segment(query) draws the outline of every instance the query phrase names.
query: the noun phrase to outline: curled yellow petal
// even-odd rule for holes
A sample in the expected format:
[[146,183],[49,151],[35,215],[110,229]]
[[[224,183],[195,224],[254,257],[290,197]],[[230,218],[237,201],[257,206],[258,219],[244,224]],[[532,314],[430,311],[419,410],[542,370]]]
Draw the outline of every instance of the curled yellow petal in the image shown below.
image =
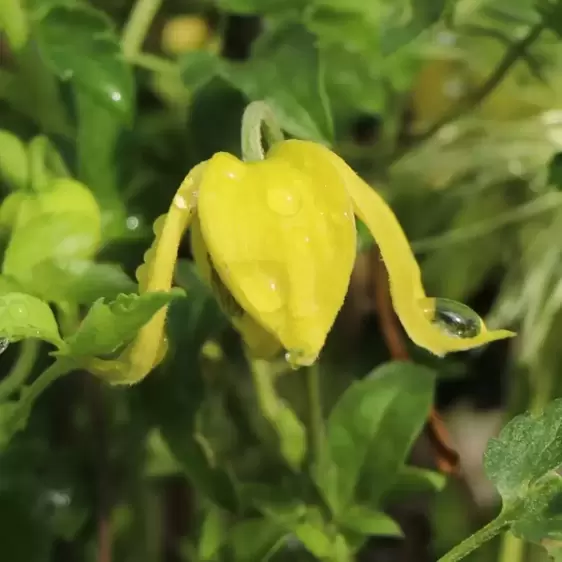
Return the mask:
[[[343,160],[323,146],[305,141],[290,140],[285,142],[286,146],[290,143],[294,152],[313,155],[316,162],[335,167],[338,173],[345,183],[345,188],[352,200],[355,213],[365,224],[373,236],[378,246],[389,275],[389,283],[393,306],[407,334],[414,343],[439,356],[452,352],[466,350],[477,347],[492,341],[514,336],[514,333],[506,330],[488,330],[479,316],[467,307],[463,311],[451,310],[450,300],[428,298],[425,293],[422,282],[421,272],[406,236],[391,209],[381,196],[361,179]],[[474,329],[470,331],[464,323],[472,324]]]
[[[168,212],[157,219],[153,227],[155,238],[149,250],[145,253],[144,262],[137,270],[137,278],[139,282],[139,293],[167,291],[171,288],[178,250],[183,235],[189,226],[195,211],[196,197],[205,163],[201,163],[194,168],[183,181],[175,195]],[[116,360],[108,361],[93,358],[88,369],[114,384],[132,384],[141,380],[163,360],[167,347],[165,336],[165,323],[167,308],[163,308],[156,313],[147,324],[142,327],[135,339]]]

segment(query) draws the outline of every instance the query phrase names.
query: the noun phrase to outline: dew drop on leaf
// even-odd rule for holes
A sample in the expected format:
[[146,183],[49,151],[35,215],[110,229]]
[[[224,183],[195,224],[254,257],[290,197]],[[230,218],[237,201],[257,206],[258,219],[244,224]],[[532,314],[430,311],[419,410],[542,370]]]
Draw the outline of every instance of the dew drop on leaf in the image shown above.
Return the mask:
[[288,350],[285,355],[285,359],[289,365],[292,369],[296,370],[302,367],[308,367],[312,365],[317,360],[317,356],[306,355],[302,350],[297,349],[293,350]]
[[470,308],[463,304],[453,300],[441,298],[436,298],[433,322],[436,325],[444,332],[449,335],[461,338],[469,338],[477,336],[481,330],[482,322],[479,316]]

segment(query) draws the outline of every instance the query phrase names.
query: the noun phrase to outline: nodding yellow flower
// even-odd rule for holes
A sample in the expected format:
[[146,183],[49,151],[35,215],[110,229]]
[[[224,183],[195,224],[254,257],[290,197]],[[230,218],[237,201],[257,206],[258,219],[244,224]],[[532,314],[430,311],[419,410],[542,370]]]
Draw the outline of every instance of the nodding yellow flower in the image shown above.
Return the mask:
[[[317,143],[299,140],[280,140],[272,145],[266,156],[255,150],[253,161],[243,161],[229,154],[219,153],[194,168],[180,186],[167,213],[156,222],[154,242],[137,274],[141,292],[170,289],[178,246],[185,231],[191,226],[194,258],[203,276],[211,286],[218,300],[254,356],[269,358],[284,349],[288,361],[294,366],[311,365],[318,356],[346,295],[356,255],[355,215],[363,221],[375,239],[388,271],[393,306],[407,334],[415,344],[439,356],[452,352],[470,349],[515,334],[505,330],[488,330],[479,316],[469,308],[455,301],[428,297],[423,288],[420,270],[403,230],[387,203],[339,157],[327,148]],[[165,311],[160,311],[141,331],[129,352],[129,358],[137,365],[136,376],[146,375],[161,359],[164,342]]]

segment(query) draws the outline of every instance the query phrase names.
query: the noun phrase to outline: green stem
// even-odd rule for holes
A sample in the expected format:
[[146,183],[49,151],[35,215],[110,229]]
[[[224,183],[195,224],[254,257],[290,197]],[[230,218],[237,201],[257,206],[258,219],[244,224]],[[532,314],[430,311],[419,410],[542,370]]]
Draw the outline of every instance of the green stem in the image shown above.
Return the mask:
[[306,369],[306,378],[308,401],[308,410],[309,418],[308,429],[310,448],[311,453],[310,458],[311,463],[315,463],[321,458],[323,453],[324,433],[324,422],[321,403],[320,382],[320,373],[318,364],[316,363]]
[[74,361],[65,357],[57,358],[53,364],[40,374],[36,380],[26,388],[16,406],[16,407],[4,428],[5,433],[3,437],[9,439],[19,431],[25,427],[27,419],[36,400],[49,386],[64,375],[74,370],[77,366]]
[[155,16],[161,5],[163,0],[137,0],[125,25],[122,36],[122,48],[125,58],[129,59],[137,54],[141,49],[151,24]]
[[130,56],[128,60],[130,63],[146,70],[159,74],[179,74],[179,68],[177,64],[172,61],[165,58],[147,53],[137,53]]
[[516,537],[510,532],[505,532],[503,536],[498,559],[498,562],[522,562],[525,558],[525,542]]
[[275,394],[274,379],[270,371],[270,364],[264,360],[251,360],[251,372],[256,390],[258,401],[266,417],[271,420],[275,418],[275,414],[277,407],[277,399]]
[[58,319],[63,337],[71,336],[78,329],[80,322],[79,310],[77,304],[64,301],[57,303],[59,315]]
[[270,147],[284,139],[282,131],[272,110],[266,102],[261,101],[257,101],[249,104],[245,109],[242,120],[241,143],[243,160],[248,162],[255,161],[259,161],[265,159],[265,153],[262,142],[262,130],[266,141]]
[[60,156],[47,137],[40,135],[30,141],[28,146],[29,162],[30,184],[33,191],[38,192],[44,191],[48,188],[51,181],[56,178],[65,177],[69,177],[69,172]]
[[42,372],[32,384],[28,386],[20,403],[29,407],[31,407],[37,398],[53,383],[61,377],[75,369],[76,365],[74,361],[67,358],[57,358],[47,369]]
[[464,558],[485,543],[500,533],[510,521],[506,514],[501,514],[475,533],[463,541],[439,559],[437,562],[456,562]]
[[39,340],[33,339],[26,339],[21,342],[18,357],[8,374],[0,382],[0,403],[8,399],[15,391],[21,387],[30,375],[38,354],[40,344]]

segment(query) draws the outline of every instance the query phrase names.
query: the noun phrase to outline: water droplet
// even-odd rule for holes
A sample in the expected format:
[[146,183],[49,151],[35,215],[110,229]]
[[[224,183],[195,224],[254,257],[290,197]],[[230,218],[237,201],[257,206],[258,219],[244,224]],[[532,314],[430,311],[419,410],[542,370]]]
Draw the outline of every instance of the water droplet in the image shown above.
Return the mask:
[[132,215],[126,218],[126,228],[131,231],[137,230],[140,224],[140,219],[136,216]]
[[120,92],[114,91],[112,92],[111,93],[111,98],[112,100],[117,102],[121,100],[122,98],[122,96]]
[[0,338],[0,354],[4,353],[7,349],[10,343],[10,340],[7,338]]
[[439,327],[442,331],[448,335],[460,338],[471,338],[476,336],[481,332],[482,322],[481,318],[470,308],[463,304],[453,300],[441,298],[435,298],[435,308],[431,311],[433,315],[433,323]]
[[178,193],[178,194],[175,195],[174,199],[174,203],[178,208],[182,209],[186,209],[188,208],[188,204],[186,200],[182,195]]
[[283,216],[293,216],[300,211],[302,204],[300,195],[287,189],[279,188],[270,188],[267,193],[267,203],[271,210]]
[[296,370],[302,367],[308,367],[314,364],[318,356],[307,355],[303,350],[297,349],[288,350],[285,355],[285,359],[292,369]]
[[22,322],[27,320],[29,315],[28,310],[26,307],[19,304],[14,303],[9,305],[7,312],[10,318],[14,321],[18,322]]

